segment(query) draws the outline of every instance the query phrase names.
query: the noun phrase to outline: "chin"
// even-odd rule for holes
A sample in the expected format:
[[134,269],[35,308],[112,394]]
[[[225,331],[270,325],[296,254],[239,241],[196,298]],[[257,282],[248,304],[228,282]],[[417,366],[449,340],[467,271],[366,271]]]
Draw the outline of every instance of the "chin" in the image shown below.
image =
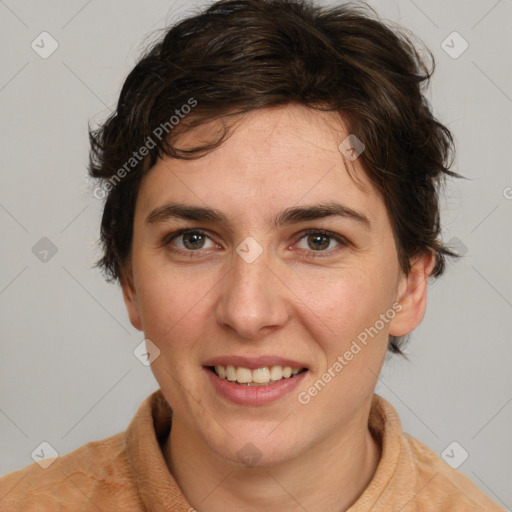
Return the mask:
[[293,460],[305,449],[305,440],[302,444],[291,432],[270,433],[275,425],[270,428],[258,429],[258,425],[253,424],[251,428],[247,429],[244,434],[231,437],[228,433],[224,437],[224,442],[214,439],[206,439],[206,443],[215,454],[230,463],[249,468],[256,467],[270,467]]

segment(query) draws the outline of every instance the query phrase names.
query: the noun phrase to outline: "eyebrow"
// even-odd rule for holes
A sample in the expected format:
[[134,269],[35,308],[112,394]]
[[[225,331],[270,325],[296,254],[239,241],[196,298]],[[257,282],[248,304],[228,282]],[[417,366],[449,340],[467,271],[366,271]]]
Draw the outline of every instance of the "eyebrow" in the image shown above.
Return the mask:
[[[371,225],[369,218],[361,212],[341,204],[333,202],[319,204],[309,205],[288,208],[278,213],[273,222],[277,226],[289,225],[303,221],[320,219],[330,217],[341,217],[356,221],[369,229]],[[214,223],[229,225],[229,218],[222,212],[214,208],[188,205],[181,203],[170,203],[153,210],[146,218],[145,222],[149,224],[163,222],[171,218],[175,218],[193,221],[206,221]]]

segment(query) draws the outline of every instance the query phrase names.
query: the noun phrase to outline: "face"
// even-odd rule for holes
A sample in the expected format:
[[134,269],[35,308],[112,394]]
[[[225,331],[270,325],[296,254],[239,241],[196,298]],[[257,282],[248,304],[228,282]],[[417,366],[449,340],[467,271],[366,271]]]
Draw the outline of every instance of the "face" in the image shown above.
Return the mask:
[[[261,465],[292,459],[341,433],[365,429],[371,398],[387,347],[388,335],[405,335],[420,322],[424,308],[424,290],[421,279],[415,281],[400,270],[390,219],[382,200],[364,172],[360,159],[345,158],[337,147],[349,134],[341,120],[333,114],[314,111],[302,106],[288,106],[254,111],[239,118],[231,136],[218,148],[202,158],[187,161],[168,158],[157,162],[143,179],[137,198],[130,269],[123,280],[124,296],[132,324],[161,350],[151,367],[163,393],[174,411],[173,421],[191,433],[211,452],[239,464],[249,442],[256,448]],[[216,131],[213,123],[182,135],[180,147],[205,142],[205,136]],[[425,277],[428,265],[422,265],[418,274]]]

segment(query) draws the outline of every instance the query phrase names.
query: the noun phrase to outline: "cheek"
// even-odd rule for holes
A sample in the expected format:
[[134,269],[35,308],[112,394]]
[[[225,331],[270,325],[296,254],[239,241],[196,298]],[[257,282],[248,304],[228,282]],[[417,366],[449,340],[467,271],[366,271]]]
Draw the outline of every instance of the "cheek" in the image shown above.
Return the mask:
[[388,285],[369,271],[353,269],[336,273],[332,272],[309,279],[303,275],[296,279],[293,288],[296,292],[297,297],[307,305],[306,311],[309,310],[311,318],[317,317],[317,324],[332,336],[346,338],[357,333],[369,325],[374,323],[389,305],[392,295]]
[[[187,274],[169,270],[157,272],[146,267],[139,275],[138,298],[145,337],[149,339],[157,345],[162,355],[151,364],[151,369],[161,388],[165,390],[167,399],[175,411],[185,417],[193,410],[195,415],[201,415],[201,408],[197,408],[196,402],[200,402],[201,392],[198,386],[195,372],[201,371],[195,362],[199,358],[198,354],[204,341],[204,332],[214,332],[211,327],[212,315],[208,313],[208,292],[214,284],[206,284],[206,276],[187,272]],[[187,392],[183,392],[184,386]]]
[[301,400],[307,399],[313,410],[324,419],[326,424],[339,421],[340,410],[346,415],[357,410],[365,399],[372,394],[387,348],[387,331],[389,323],[377,326],[382,328],[374,330],[376,322],[380,320],[380,315],[387,311],[391,296],[388,284],[380,275],[380,282],[374,273],[353,268],[350,272],[346,271],[320,279],[315,279],[316,286],[312,286],[313,281],[306,279],[301,282],[305,285],[297,295],[302,294],[308,307],[303,309],[301,324],[308,326],[311,341],[309,345],[318,365],[302,391]]
[[[138,295],[141,314],[145,332],[148,337],[152,335],[159,340],[163,340],[187,333],[192,333],[194,326],[198,325],[198,319],[201,315],[204,308],[201,299],[210,287],[206,286],[205,280],[193,277],[189,272],[185,277],[173,272],[167,272],[155,273],[147,272],[141,277]],[[180,338],[180,342],[184,343],[186,339]]]

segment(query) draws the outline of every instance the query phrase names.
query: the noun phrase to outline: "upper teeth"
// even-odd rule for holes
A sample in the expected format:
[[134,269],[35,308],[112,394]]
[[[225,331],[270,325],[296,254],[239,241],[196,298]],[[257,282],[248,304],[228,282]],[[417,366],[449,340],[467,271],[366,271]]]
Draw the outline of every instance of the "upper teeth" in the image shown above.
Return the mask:
[[222,365],[215,366],[215,371],[218,376],[232,382],[236,381],[241,384],[252,384],[250,383],[263,384],[273,381],[273,382],[296,375],[301,371],[301,368],[293,368],[289,366],[282,367],[282,366],[261,367],[256,369],[251,369],[243,367],[235,367],[231,365],[224,366]]

